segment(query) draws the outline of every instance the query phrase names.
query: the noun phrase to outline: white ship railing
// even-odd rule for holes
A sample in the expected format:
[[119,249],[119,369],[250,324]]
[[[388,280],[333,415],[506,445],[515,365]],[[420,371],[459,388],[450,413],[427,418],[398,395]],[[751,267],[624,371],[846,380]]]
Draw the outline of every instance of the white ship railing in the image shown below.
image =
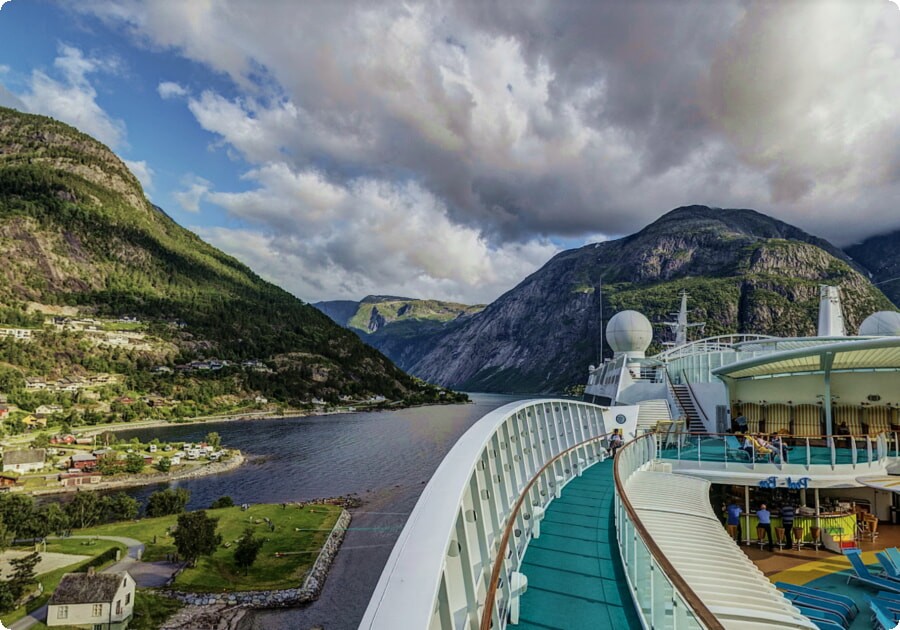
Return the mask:
[[628,499],[625,489],[628,480],[635,472],[644,468],[656,459],[657,443],[654,434],[647,434],[626,445],[617,455],[614,468],[615,478],[615,517],[617,540],[630,592],[645,628],[705,629],[716,630],[725,628],[678,572],[647,531]]
[[573,400],[545,399],[514,402],[488,414],[470,428],[445,457],[420,497],[395,545],[363,617],[360,628],[384,630],[402,628],[429,630],[471,629],[479,626],[504,532],[509,529],[508,545],[500,560],[493,605],[489,611],[489,627],[500,630],[506,626],[511,607],[524,589],[518,570],[535,527],[539,526],[545,508],[568,481],[601,458],[601,438],[619,426],[628,437],[636,430],[638,406],[608,408]]
[[668,361],[680,357],[694,354],[732,350],[734,345],[753,341],[762,341],[775,338],[770,336],[751,334],[732,334],[705,338],[666,350],[652,357],[661,361]]

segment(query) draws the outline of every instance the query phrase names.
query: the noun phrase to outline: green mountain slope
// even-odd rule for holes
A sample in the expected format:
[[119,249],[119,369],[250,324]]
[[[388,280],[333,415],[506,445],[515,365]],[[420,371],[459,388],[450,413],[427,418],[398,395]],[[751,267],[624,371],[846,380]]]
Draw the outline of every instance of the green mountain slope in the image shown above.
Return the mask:
[[[485,309],[433,341],[434,347],[409,366],[411,373],[445,385],[475,391],[543,392],[560,390],[584,382],[588,365],[598,361],[600,330],[600,285],[605,317],[629,308],[644,312],[652,322],[665,322],[678,307],[680,291],[688,290],[693,321],[707,321],[706,335],[742,332],[789,336],[815,334],[819,284],[835,284],[842,288],[846,320],[853,331],[867,314],[891,306],[886,297],[866,279],[843,252],[821,239],[752,210],[732,210],[693,206],[676,209],[634,235],[563,252]],[[659,349],[665,331],[660,326],[654,349]]]
[[871,237],[860,243],[847,248],[846,253],[854,260],[866,268],[871,274],[872,281],[879,284],[879,288],[900,308],[900,230],[890,233]]
[[[417,401],[439,398],[440,392],[406,375],[382,355],[359,341],[357,336],[331,322],[325,315],[262,279],[238,261],[200,240],[147,201],[138,181],[109,149],[83,133],[51,119],[0,108],[0,246],[5,256],[0,271],[0,299],[8,312],[0,325],[14,325],[16,320],[44,312],[45,329],[36,331],[25,354],[21,342],[3,339],[0,357],[8,378],[0,378],[0,392],[16,387],[19,377],[51,377],[42,371],[67,369],[86,374],[103,368],[124,373],[127,391],[164,394],[176,398],[189,391],[195,407],[205,411],[216,406],[212,398],[241,399],[254,393],[283,402],[298,404],[316,397],[335,401],[340,396],[376,396]],[[54,313],[109,322],[125,316],[137,318],[145,339],[113,349],[84,333],[50,326],[49,316]],[[235,363],[254,360],[254,370],[225,369],[208,376],[192,369],[176,376],[154,375],[148,369],[156,364],[171,367],[191,360],[212,358]],[[210,394],[204,402],[190,383],[206,379]],[[39,359],[55,355],[69,343],[70,351],[53,362]]]

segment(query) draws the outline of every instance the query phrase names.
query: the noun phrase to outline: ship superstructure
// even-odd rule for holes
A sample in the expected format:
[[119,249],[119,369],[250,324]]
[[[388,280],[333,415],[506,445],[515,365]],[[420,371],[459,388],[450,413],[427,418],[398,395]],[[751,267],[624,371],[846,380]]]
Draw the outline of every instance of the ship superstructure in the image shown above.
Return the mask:
[[[900,465],[900,313],[878,312],[865,319],[856,337],[847,334],[837,288],[821,287],[818,333],[815,337],[779,338],[750,333],[690,339],[686,293],[672,327],[675,343],[649,357],[654,326],[638,311],[620,311],[607,323],[606,338],[615,355],[589,371],[584,400],[538,399],[509,404],[480,419],[455,445],[430,480],[391,554],[362,622],[363,628],[624,628],[831,628],[820,610],[785,597],[734,543],[755,541],[760,520],[755,510],[765,502],[797,505],[793,544],[843,552],[857,544],[859,524],[890,520],[900,507],[895,495],[900,479],[891,475]],[[726,530],[712,495],[742,506],[741,530]]]

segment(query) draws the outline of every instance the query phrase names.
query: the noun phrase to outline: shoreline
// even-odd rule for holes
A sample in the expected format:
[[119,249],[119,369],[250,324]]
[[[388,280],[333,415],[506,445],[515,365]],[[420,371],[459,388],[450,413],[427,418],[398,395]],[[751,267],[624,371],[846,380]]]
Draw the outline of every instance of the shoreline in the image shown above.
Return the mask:
[[210,463],[202,467],[178,472],[174,474],[164,473],[153,474],[145,477],[104,481],[94,484],[66,487],[62,486],[50,488],[45,488],[23,493],[33,496],[44,496],[48,495],[73,493],[81,491],[91,491],[138,487],[163,483],[224,473],[237,469],[245,463],[246,459],[242,453],[238,452],[226,461]]

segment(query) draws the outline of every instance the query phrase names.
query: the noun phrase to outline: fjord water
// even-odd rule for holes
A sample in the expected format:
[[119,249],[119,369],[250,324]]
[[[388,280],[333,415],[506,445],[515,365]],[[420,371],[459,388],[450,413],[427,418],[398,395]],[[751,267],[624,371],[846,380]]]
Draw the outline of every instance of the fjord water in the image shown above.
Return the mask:
[[[171,485],[191,490],[190,510],[207,507],[219,496],[230,495],[236,503],[277,503],[356,493],[365,503],[353,512],[353,521],[318,601],[304,608],[252,613],[242,627],[246,629],[305,629],[320,626],[328,630],[356,629],[393,545],[425,484],[449,449],[472,424],[489,411],[521,397],[473,393],[472,404],[424,407],[392,411],[171,426],[118,433],[121,439],[136,437],[148,441],[155,437],[168,441],[201,441],[209,431],[219,432],[225,445],[240,449],[248,458],[243,467],[229,473],[177,482]],[[142,501],[162,485],[134,489],[128,493]]]

